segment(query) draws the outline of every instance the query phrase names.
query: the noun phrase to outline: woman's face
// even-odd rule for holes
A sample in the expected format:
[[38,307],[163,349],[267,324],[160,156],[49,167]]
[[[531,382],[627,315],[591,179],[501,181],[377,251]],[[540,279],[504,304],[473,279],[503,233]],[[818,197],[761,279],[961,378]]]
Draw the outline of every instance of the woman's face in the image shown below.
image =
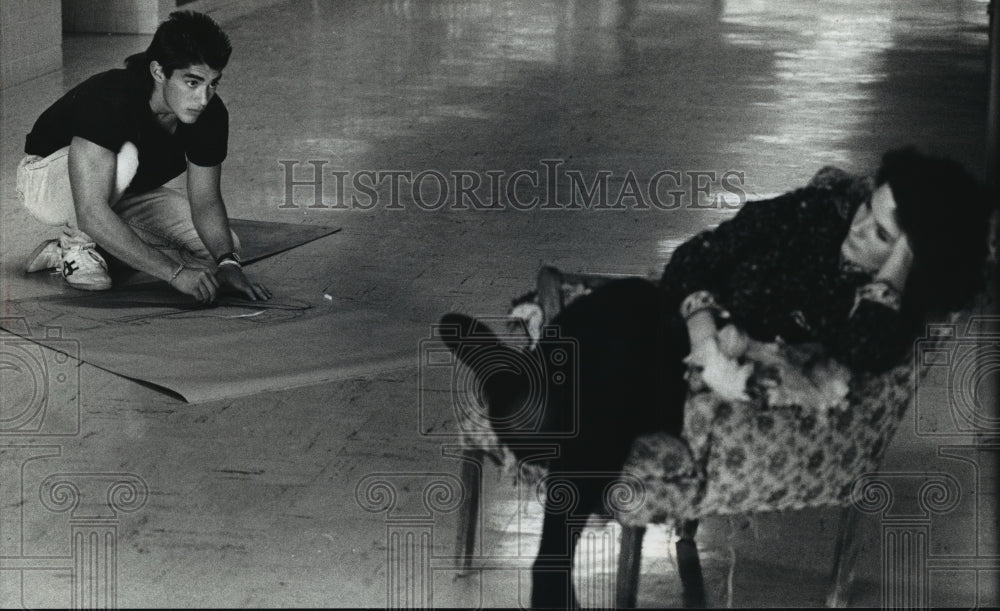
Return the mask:
[[875,190],[870,201],[866,204],[859,207],[854,217],[849,231],[842,244],[841,253],[845,259],[870,271],[878,271],[888,258],[896,241],[901,234],[901,230],[896,223],[895,216],[896,205],[889,184],[885,183]]

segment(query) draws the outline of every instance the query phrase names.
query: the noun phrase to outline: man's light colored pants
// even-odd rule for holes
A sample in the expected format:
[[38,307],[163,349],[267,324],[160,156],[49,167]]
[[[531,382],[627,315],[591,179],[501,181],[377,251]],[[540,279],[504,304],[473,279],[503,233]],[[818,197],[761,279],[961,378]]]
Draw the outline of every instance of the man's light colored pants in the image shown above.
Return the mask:
[[[176,190],[162,187],[141,193],[123,193],[135,175],[138,165],[138,151],[132,143],[126,142],[118,154],[115,188],[111,201],[113,210],[145,243],[162,252],[178,263],[200,266],[214,266],[214,261],[198,235],[193,223],[188,199]],[[17,169],[17,192],[28,212],[43,224],[62,227],[61,245],[65,248],[72,244],[94,242],[87,234],[78,229],[68,170],[69,147],[65,147],[44,158],[29,155],[23,158]],[[234,232],[234,246],[239,249],[239,242]]]

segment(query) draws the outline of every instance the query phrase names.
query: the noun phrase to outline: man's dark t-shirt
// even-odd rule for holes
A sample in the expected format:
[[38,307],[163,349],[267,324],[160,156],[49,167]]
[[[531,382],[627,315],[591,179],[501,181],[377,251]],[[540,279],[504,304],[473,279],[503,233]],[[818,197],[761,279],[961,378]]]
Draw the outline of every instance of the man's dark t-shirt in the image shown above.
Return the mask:
[[117,153],[126,141],[134,143],[139,151],[139,168],[126,192],[145,192],[163,185],[186,170],[186,159],[196,165],[208,167],[220,164],[227,156],[228,126],[228,110],[217,95],[212,98],[196,122],[192,124],[179,123],[174,134],[168,133],[156,120],[149,105],[150,93],[140,75],[124,69],[114,69],[95,75],[70,90],[41,114],[26,139],[25,153],[44,157],[70,144],[73,137],[80,137]]

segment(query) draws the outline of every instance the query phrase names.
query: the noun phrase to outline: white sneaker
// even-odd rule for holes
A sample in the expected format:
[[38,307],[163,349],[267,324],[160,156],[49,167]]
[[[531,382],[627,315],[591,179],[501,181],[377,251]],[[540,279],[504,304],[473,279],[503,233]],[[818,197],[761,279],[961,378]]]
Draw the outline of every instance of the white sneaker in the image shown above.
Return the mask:
[[82,244],[73,244],[63,250],[61,262],[61,273],[68,284],[76,289],[96,291],[110,289],[112,284],[107,264],[101,255],[96,252],[94,242]]
[[25,269],[27,273],[31,273],[44,270],[53,269],[61,266],[62,258],[62,251],[59,244],[59,240],[54,239],[43,242],[29,255]]

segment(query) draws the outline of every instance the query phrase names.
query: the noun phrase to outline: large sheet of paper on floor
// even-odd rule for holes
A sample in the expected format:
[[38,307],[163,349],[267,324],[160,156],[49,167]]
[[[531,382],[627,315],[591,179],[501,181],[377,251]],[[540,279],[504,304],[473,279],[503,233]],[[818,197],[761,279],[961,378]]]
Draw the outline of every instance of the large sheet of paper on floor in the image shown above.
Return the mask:
[[[82,361],[123,376],[164,388],[192,402],[239,396],[362,375],[414,363],[420,326],[395,321],[391,316],[360,306],[329,301],[316,289],[304,297],[287,295],[305,293],[292,287],[276,290],[279,281],[264,279],[276,294],[272,301],[255,303],[225,298],[215,307],[201,308],[161,282],[133,284],[98,293],[85,293],[70,289],[56,296],[8,301],[4,329],[57,350],[78,349]],[[233,224],[245,244],[254,244],[247,258],[257,260],[336,231],[306,226],[254,222]],[[60,334],[46,333],[45,328],[59,328]]]

